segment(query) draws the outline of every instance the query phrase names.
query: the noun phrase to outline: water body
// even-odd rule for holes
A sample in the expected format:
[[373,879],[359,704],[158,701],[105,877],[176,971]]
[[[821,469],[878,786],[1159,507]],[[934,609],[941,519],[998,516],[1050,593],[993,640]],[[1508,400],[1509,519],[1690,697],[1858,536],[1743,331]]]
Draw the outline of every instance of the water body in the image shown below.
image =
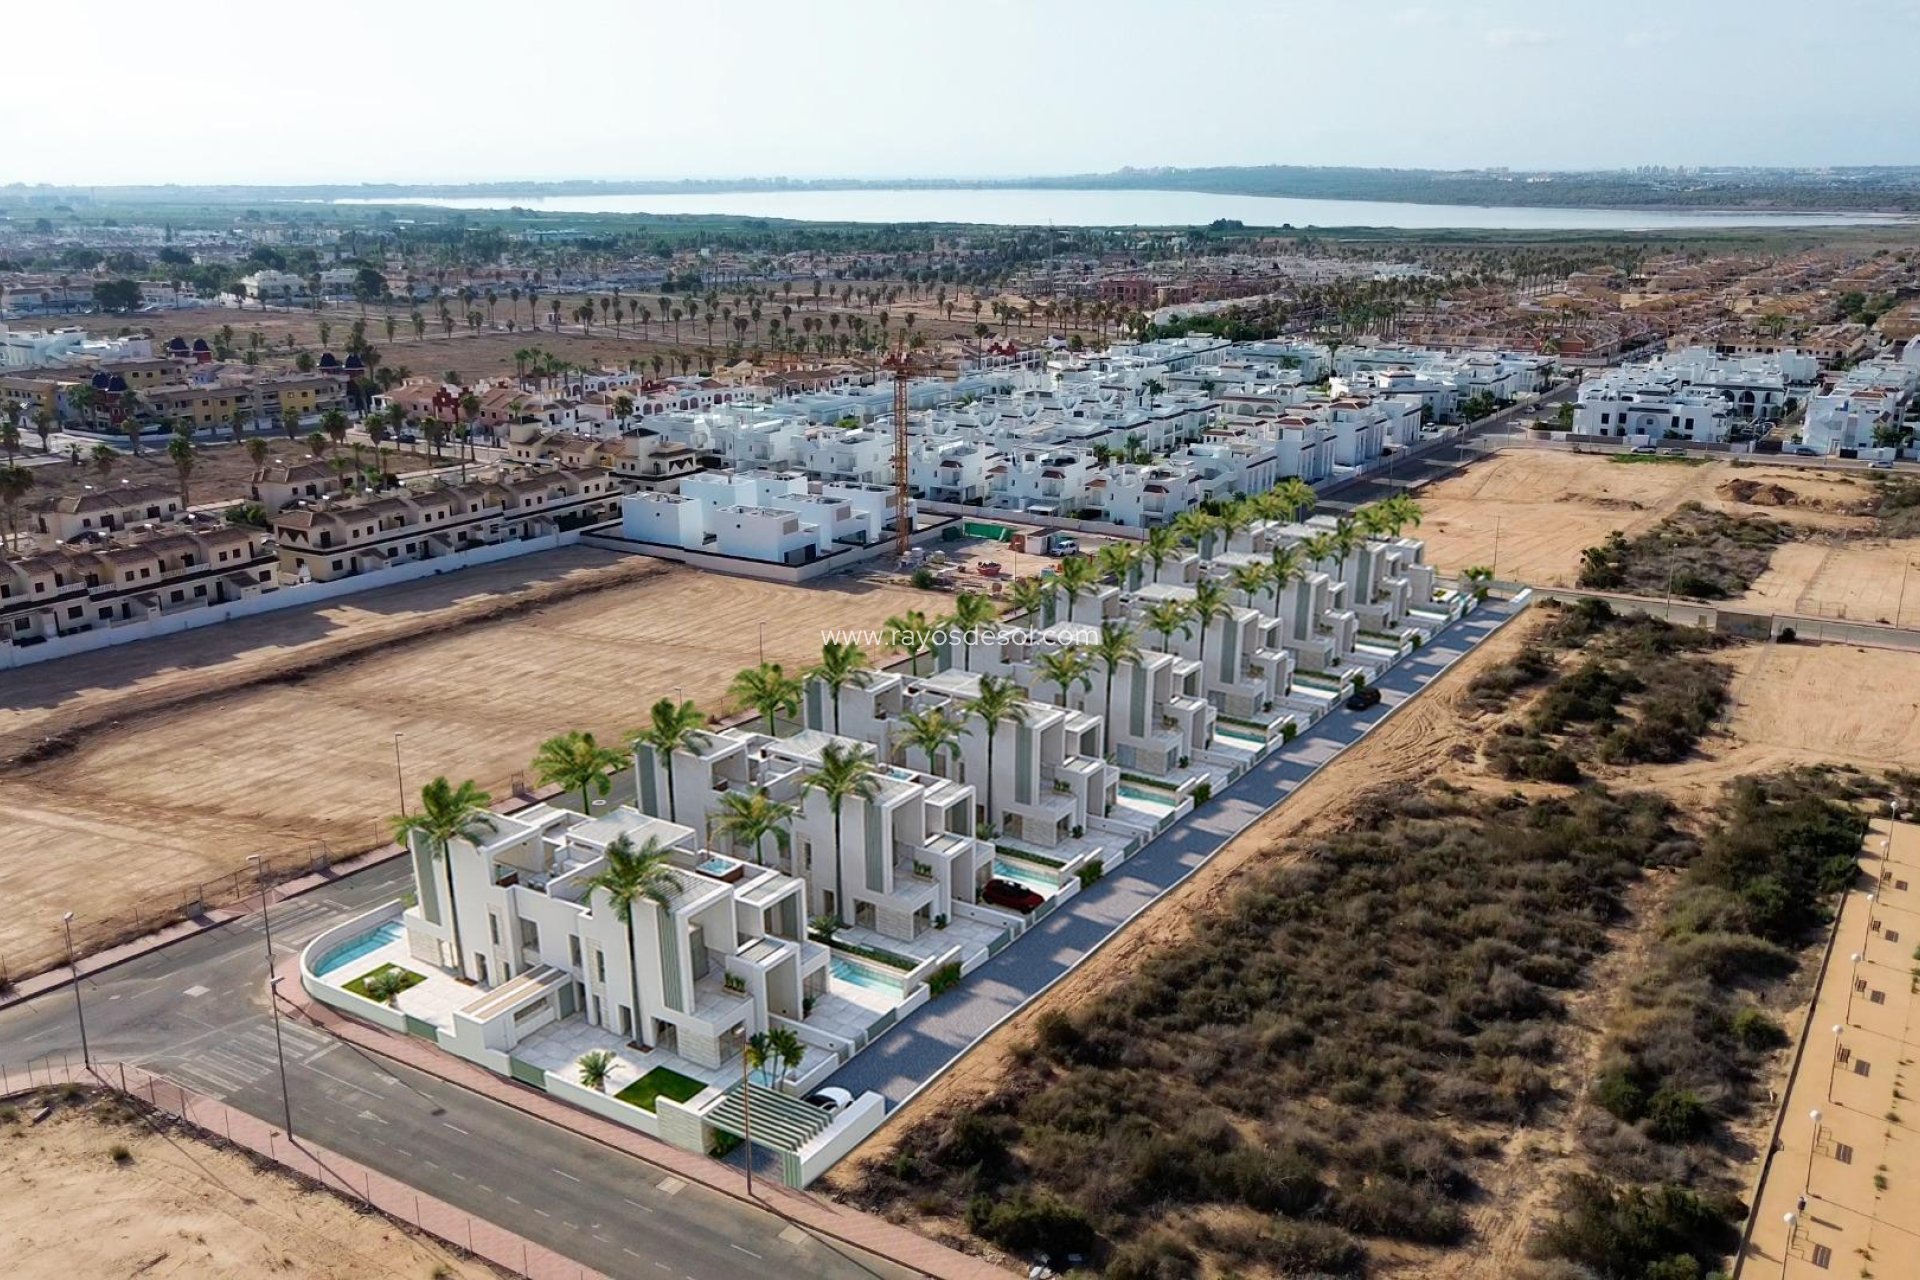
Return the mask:
[[1868,225],[1905,221],[1894,216],[1850,213],[1681,212],[1602,209],[1463,206],[1228,195],[1156,190],[1061,190],[1001,188],[776,191],[524,197],[426,198],[382,201],[344,200],[337,203],[402,203],[464,209],[524,209],[561,213],[719,215],[847,223],[961,223],[1028,226],[1188,226],[1226,218],[1261,227],[1378,227],[1421,230],[1438,229],[1647,231],[1724,228]]

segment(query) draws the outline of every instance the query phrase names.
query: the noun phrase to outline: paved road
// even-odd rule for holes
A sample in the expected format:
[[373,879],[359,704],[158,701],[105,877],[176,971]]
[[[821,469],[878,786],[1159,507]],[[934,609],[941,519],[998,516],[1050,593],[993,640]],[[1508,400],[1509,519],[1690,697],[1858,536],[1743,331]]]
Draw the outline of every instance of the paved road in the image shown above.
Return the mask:
[[941,1071],[995,1025],[1068,971],[1079,959],[1115,933],[1151,901],[1197,869],[1231,837],[1301,785],[1312,772],[1381,721],[1389,711],[1423,689],[1454,660],[1473,648],[1516,612],[1511,602],[1489,602],[1421,649],[1378,682],[1383,702],[1363,714],[1338,709],[1223,790],[1209,805],[1179,821],[1091,889],[1078,894],[1023,937],[968,976],[961,984],[884,1034],[831,1078],[830,1083],[854,1091],[877,1090],[895,1106]]
[[[852,1280],[913,1274],[891,1264],[849,1257],[778,1219],[695,1185],[666,1184],[662,1171],[564,1130],[282,1019],[295,1129],[347,1156],[613,1276],[726,1280],[763,1269],[785,1275]],[[90,1045],[99,1058],[134,1061],[278,1125],[283,1114],[273,1030],[264,999],[265,947],[258,916],[227,925],[87,979],[83,987]],[[281,955],[296,949],[333,923],[396,896],[406,878],[406,863],[397,859],[275,908],[274,945]],[[79,1052],[71,987],[0,1012],[0,1059],[16,1065],[31,1057]]]

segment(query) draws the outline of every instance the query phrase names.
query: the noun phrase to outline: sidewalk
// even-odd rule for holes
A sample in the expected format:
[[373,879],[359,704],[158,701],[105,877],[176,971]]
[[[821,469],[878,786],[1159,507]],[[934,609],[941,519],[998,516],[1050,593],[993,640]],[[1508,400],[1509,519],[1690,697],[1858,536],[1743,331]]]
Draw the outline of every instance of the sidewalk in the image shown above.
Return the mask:
[[808,1231],[942,1280],[1002,1280],[1009,1273],[983,1260],[963,1254],[867,1214],[788,1188],[772,1179],[756,1178],[753,1196],[747,1196],[743,1170],[666,1145],[636,1131],[578,1109],[452,1055],[423,1040],[386,1031],[358,1021],[313,999],[300,984],[298,954],[284,956],[276,970],[282,1007],[293,1016],[341,1040],[627,1154],[673,1176],[767,1210]]
[[144,1100],[159,1111],[264,1158],[283,1169],[303,1176],[506,1270],[530,1280],[610,1280],[600,1272],[590,1270],[548,1248],[474,1216],[302,1138],[289,1139],[286,1133],[252,1116],[202,1096],[133,1065],[98,1062],[92,1067],[41,1066],[29,1068],[25,1076],[0,1068],[0,1097],[68,1083],[111,1089]]

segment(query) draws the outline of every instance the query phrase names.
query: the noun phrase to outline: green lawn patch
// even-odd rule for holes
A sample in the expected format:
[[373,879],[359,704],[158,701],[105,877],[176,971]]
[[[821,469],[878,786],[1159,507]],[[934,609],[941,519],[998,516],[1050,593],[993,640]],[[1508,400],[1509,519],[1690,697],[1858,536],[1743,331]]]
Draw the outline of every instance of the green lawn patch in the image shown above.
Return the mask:
[[398,975],[397,984],[391,991],[395,995],[425,981],[425,975],[404,968],[395,964],[387,963],[342,985],[346,991],[379,1004],[387,1004],[387,999],[368,993],[368,983],[383,974],[392,973]]
[[1610,461],[1619,464],[1661,464],[1691,466],[1702,466],[1711,459],[1703,456],[1672,456],[1660,454],[1647,454],[1615,453],[1610,455]]
[[663,1096],[677,1102],[685,1102],[696,1096],[707,1087],[704,1083],[664,1067],[656,1067],[615,1095],[618,1100],[651,1112],[656,1109],[656,1100]]

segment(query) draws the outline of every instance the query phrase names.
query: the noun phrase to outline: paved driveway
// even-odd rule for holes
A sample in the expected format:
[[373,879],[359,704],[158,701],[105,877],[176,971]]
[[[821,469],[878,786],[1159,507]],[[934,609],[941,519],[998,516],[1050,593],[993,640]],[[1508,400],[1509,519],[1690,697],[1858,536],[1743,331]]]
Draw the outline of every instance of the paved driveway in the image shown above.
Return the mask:
[[1193,873],[1238,833],[1297,789],[1314,771],[1381,721],[1392,709],[1412,697],[1518,611],[1511,602],[1490,601],[1437,637],[1381,679],[1382,703],[1361,714],[1338,709],[1224,789],[1209,805],[1184,817],[1089,890],[1079,894],[944,995],[889,1030],[832,1077],[830,1083],[855,1092],[878,1091],[895,1107],[957,1060],[978,1039],[1049,986],[1157,898]]

